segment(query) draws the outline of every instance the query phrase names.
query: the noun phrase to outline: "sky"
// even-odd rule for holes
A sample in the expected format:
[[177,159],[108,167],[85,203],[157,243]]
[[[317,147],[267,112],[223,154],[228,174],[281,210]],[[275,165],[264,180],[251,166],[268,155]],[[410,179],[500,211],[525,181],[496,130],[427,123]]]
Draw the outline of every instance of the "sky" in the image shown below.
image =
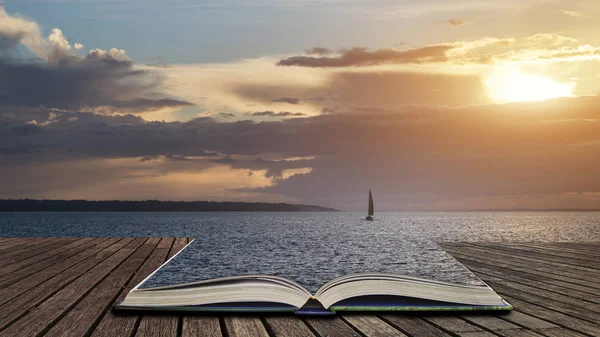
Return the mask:
[[317,204],[347,210],[366,210],[368,188],[373,190],[377,210],[568,209],[600,208],[600,182],[596,173],[600,160],[600,23],[600,3],[594,0],[446,0],[442,1],[356,0],[165,1],[147,0],[6,0],[0,14],[0,198],[260,201]]

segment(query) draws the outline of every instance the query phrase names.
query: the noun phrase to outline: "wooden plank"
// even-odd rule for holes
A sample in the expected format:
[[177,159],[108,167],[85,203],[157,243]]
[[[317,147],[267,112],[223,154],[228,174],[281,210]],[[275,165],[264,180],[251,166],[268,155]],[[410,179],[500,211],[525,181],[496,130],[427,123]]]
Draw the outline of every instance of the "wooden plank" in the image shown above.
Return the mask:
[[183,316],[182,333],[182,337],[221,337],[222,335],[219,319],[218,317],[196,316]]
[[45,255],[52,254],[49,252],[58,247],[61,247],[77,240],[75,239],[69,239],[64,239],[46,240],[43,245],[33,246],[16,253],[11,256],[6,256],[0,259],[0,267],[8,266],[39,255]]
[[314,334],[302,320],[295,316],[271,316],[265,318],[266,323],[267,327],[271,330],[274,335],[280,337],[306,337],[315,336]]
[[5,265],[5,261],[12,259],[21,255],[39,251],[45,249],[46,246],[53,244],[53,241],[48,239],[30,239],[28,240],[23,240],[20,244],[4,250],[5,251],[0,252],[1,255],[0,260],[0,264]]
[[589,259],[595,257],[600,257],[600,251],[584,251],[563,246],[547,245],[531,242],[533,243],[529,243],[523,244],[524,243],[506,244],[511,247],[514,245],[518,246],[531,247],[536,248],[544,252],[553,253],[560,256],[566,256],[558,253],[562,253],[575,254],[585,259]]
[[351,337],[349,336],[359,337],[360,335],[351,327],[347,324],[340,318],[336,316],[337,317],[311,318],[306,318],[305,321],[308,325],[322,337]]
[[140,337],[176,337],[178,328],[178,321],[177,316],[171,315],[156,315],[148,314],[143,316],[135,336]]
[[485,249],[490,249],[499,250],[521,256],[526,255],[541,260],[565,263],[580,266],[597,269],[600,269],[600,263],[592,256],[581,254],[562,252],[558,252],[551,250],[544,250],[532,246],[499,244],[493,243],[470,243],[473,245],[481,247]]
[[[35,264],[35,266],[40,266],[41,270],[33,270],[31,275],[3,288],[0,288],[0,305],[5,303],[24,292],[38,285],[55,276],[61,272],[87,259],[108,247],[120,248],[120,244],[114,246],[110,246],[118,243],[119,239],[99,239],[87,243],[81,250],[78,249],[79,253],[60,261],[53,261],[55,264],[47,266],[46,261],[42,264]],[[89,246],[93,246],[91,249]]]
[[567,336],[572,337],[587,337],[587,335],[586,335],[563,328],[557,327],[559,328],[555,328],[539,330],[538,332],[544,336],[551,337],[563,337]]
[[[161,326],[165,329],[170,328],[162,332],[162,336],[176,336],[178,328],[178,317],[174,315],[144,315],[141,320],[136,336],[152,336],[151,334],[154,330],[154,326]],[[164,252],[160,254],[163,256],[163,260],[167,259],[169,255],[173,250],[172,248],[174,240],[173,238],[162,238],[158,244],[156,249]]]
[[600,310],[596,304],[592,303],[586,303],[582,301],[574,299],[570,297],[533,287],[520,284],[484,274],[478,273],[479,277],[495,289],[505,294],[510,294],[517,297],[527,299],[534,297],[539,300],[544,301],[544,306],[556,310],[560,309],[561,312],[573,315],[583,319],[587,319],[593,321],[597,320],[600,314]]
[[229,337],[269,337],[266,329],[260,318],[256,317],[246,316],[225,316],[224,320],[227,331]]
[[424,316],[423,319],[444,330],[454,333],[475,332],[480,332],[484,330],[480,328],[463,320],[456,316],[446,316]]
[[133,249],[136,251],[131,255],[120,265],[103,280],[48,331],[45,336],[52,337],[74,337],[86,335],[93,327],[94,323],[108,310],[126,282],[131,278],[139,267],[146,259],[155,247],[147,245],[141,246],[148,239],[140,238],[134,240],[124,249]]
[[170,258],[176,254],[187,245],[187,239],[183,238],[176,238],[169,253],[168,259],[169,258]]
[[[30,311],[25,315],[1,332],[0,336],[36,336],[48,330],[55,321],[61,317],[84,296],[96,286],[100,281],[134,252],[134,249],[119,248],[117,252],[82,276]],[[123,242],[131,243],[131,239],[127,240],[121,240],[115,244],[122,246]]]
[[469,249],[478,253],[476,254],[486,254],[495,256],[502,260],[507,260],[518,261],[526,264],[530,262],[537,263],[541,263],[555,267],[562,267],[563,270],[566,270],[591,277],[595,277],[600,276],[600,270],[583,266],[577,263],[573,264],[569,263],[569,260],[563,260],[551,258],[542,258],[535,256],[530,256],[530,253],[517,255],[518,254],[488,248],[484,248],[470,243],[462,245],[460,250]]
[[393,326],[411,336],[416,337],[442,337],[451,336],[451,335],[436,327],[424,320],[421,317],[410,315],[386,314],[381,317]]
[[512,322],[520,326],[525,327],[531,329],[544,329],[555,328],[558,326],[552,323],[515,310],[514,310],[509,313],[505,315],[500,316],[507,321]]
[[496,334],[506,337],[543,337],[543,335],[531,330],[512,330],[510,331],[496,331]]
[[498,335],[491,333],[487,331],[482,330],[482,331],[469,332],[465,332],[455,333],[454,335],[462,337],[497,337]]
[[[586,284],[591,283],[591,285],[600,287],[600,284],[597,285],[587,281],[581,282],[576,278],[569,278],[541,272],[537,272],[532,269],[522,268],[521,270],[517,270],[500,266],[496,261],[471,258],[465,258],[461,256],[457,258],[474,267],[483,268],[499,272],[503,275],[510,271],[510,275],[516,276],[523,280],[530,280],[544,287],[550,287],[557,286],[558,291],[568,292],[570,295],[572,290],[576,290],[578,294],[587,293],[586,299],[590,299],[587,296],[591,296],[600,300],[600,296],[597,295],[600,289],[597,289],[571,282],[577,282]],[[562,280],[569,280],[567,282]]]
[[25,248],[31,248],[32,246],[48,240],[49,239],[37,238],[22,238],[0,249],[0,258],[4,258],[7,257],[12,256],[15,251],[20,251]]
[[71,249],[71,248],[75,248],[83,244],[92,240],[92,238],[84,238],[72,242],[66,245],[62,244],[59,247],[35,256],[33,256],[0,268],[0,277],[7,274],[11,273],[40,261],[44,260],[53,256],[57,254],[62,253]]
[[[503,256],[498,256],[492,251],[485,252],[485,251],[473,249],[469,247],[464,247],[444,246],[446,250],[456,258],[463,260],[466,259],[476,261],[489,262],[497,266],[513,270],[527,272],[542,276],[579,284],[592,288],[600,289],[600,284],[588,281],[584,278],[579,277],[575,279],[574,275],[578,275],[579,271],[571,269],[567,267],[560,267],[546,263],[542,263],[534,261],[514,261]],[[595,277],[589,276],[593,279]]]
[[461,315],[461,318],[472,324],[477,325],[483,329],[492,331],[509,330],[521,329],[522,327],[509,322],[499,317],[488,314],[471,314],[469,315]]
[[508,273],[491,265],[483,264],[476,262],[469,262],[469,269],[478,274],[483,274],[499,278],[514,285],[520,285],[518,289],[532,290],[532,288],[536,288],[556,293],[556,296],[563,295],[569,298],[570,303],[577,305],[579,301],[576,299],[584,301],[582,304],[587,305],[585,302],[590,302],[589,306],[596,308],[600,313],[600,296],[581,292],[577,290],[562,287],[545,282],[541,282],[533,278],[525,278],[520,276],[516,273]]
[[[594,336],[600,336],[600,326],[594,323],[564,314],[560,310],[556,311],[534,303],[529,301],[524,301],[504,294],[503,296],[516,308],[517,312],[522,312],[548,322],[552,324],[561,326],[577,332],[580,332]],[[510,320],[510,316],[506,318]]]
[[[102,318],[92,335],[94,337],[130,336],[134,334],[136,326],[137,326],[141,316],[128,313],[120,313],[110,310]],[[144,263],[136,273],[134,277],[130,280],[113,303],[119,303],[124,299],[130,290],[146,278],[150,274],[158,268],[165,260],[167,253],[166,249],[154,249],[149,258]],[[158,244],[160,240],[156,238],[152,238],[147,241],[145,245],[151,245],[154,247]]]
[[173,238],[161,238],[157,248],[162,249],[170,249],[172,246],[173,242]]
[[[0,279],[0,287],[7,287],[14,283],[31,275],[40,275],[41,272],[45,272],[45,269],[65,260],[66,259],[86,250],[89,246],[84,244],[60,253],[50,256],[47,258],[20,269],[3,276]],[[117,239],[114,239],[116,243]]]
[[380,319],[378,317],[369,314],[365,315],[347,315],[343,315],[341,318],[358,330],[365,336],[369,337],[370,336],[389,336],[406,337],[406,335]]
[[74,266],[63,271],[54,277],[27,291],[1,306],[0,305],[0,312],[4,314],[0,316],[0,331],[8,325],[23,315],[32,308],[43,302],[50,297],[77,278],[113,254],[115,251],[108,250],[102,250],[97,254],[90,258]]

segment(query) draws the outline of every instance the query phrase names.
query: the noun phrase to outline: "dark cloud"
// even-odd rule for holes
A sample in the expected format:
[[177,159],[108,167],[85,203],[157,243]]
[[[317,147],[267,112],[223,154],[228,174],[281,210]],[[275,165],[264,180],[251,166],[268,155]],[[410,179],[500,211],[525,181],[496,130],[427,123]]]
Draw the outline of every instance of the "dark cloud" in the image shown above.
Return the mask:
[[[132,111],[154,110],[166,107],[174,107],[191,105],[190,103],[167,98],[158,98],[156,93],[160,91],[161,79],[151,72],[136,69],[124,50],[114,48],[109,50],[95,49],[83,57],[71,52],[72,48],[60,29],[54,28],[47,40],[43,38],[36,23],[8,15],[0,6],[0,20],[4,21],[0,29],[0,95],[0,104],[27,106],[31,107],[44,106],[50,108],[76,110],[88,107],[110,106]],[[21,43],[40,59],[20,58],[18,53],[14,53],[15,49]]]
[[223,112],[219,113],[219,117],[220,116],[224,118],[230,118],[235,117],[235,114],[231,113],[228,113]]
[[160,80],[147,72],[133,69],[133,64],[129,61],[122,61],[96,57],[83,59],[75,58],[68,59],[58,64],[52,64],[37,62],[12,62],[5,59],[0,59],[0,71],[3,75],[0,79],[0,103],[5,104],[31,106],[43,106],[62,109],[79,109],[84,107],[111,106],[135,111],[152,110],[167,107],[188,106],[192,103],[166,98],[157,100],[143,97],[149,95],[159,88]]
[[324,67],[339,67],[362,66],[370,66],[384,64],[427,63],[440,62],[444,62],[448,60],[446,52],[457,47],[452,44],[440,44],[411,49],[402,50],[390,49],[382,49],[370,51],[366,48],[354,48],[341,51],[339,56],[335,57],[294,56],[279,61],[276,65],[281,66]]
[[[409,105],[439,105],[456,106],[474,104],[489,103],[489,98],[480,76],[471,75],[439,74],[398,71],[379,71],[362,72],[340,71],[329,76],[329,80],[320,86],[307,87],[303,86],[279,86],[276,91],[290,97],[306,97],[306,101],[317,99],[320,106],[339,111],[346,107],[395,109]],[[273,89],[266,85],[246,84],[235,87],[232,91],[247,100],[263,102],[273,96]]]
[[283,112],[265,111],[259,111],[261,112],[256,112],[248,113],[245,115],[257,116],[278,117],[286,117],[293,116],[295,117],[306,116],[306,114],[297,112],[296,113],[284,111]]
[[121,110],[148,111],[156,110],[169,107],[176,107],[193,106],[193,104],[185,101],[178,100],[167,98],[157,100],[142,98],[138,98],[133,100],[121,101],[116,101],[111,103],[110,105]]
[[468,23],[468,21],[463,19],[455,18],[451,18],[451,19],[444,21],[447,23],[451,25],[452,26],[462,26]]
[[[265,169],[271,177],[279,177],[285,169],[311,167],[311,173],[278,180],[274,186],[247,190],[243,193],[267,193],[283,195],[300,200],[346,207],[355,196],[364,202],[364,191],[369,187],[376,189],[380,205],[392,205],[400,203],[454,201],[465,199],[532,194],[548,194],[600,192],[596,169],[600,163],[597,153],[600,149],[600,99],[596,97],[582,97],[541,102],[454,108],[414,108],[395,111],[373,111],[361,110],[346,114],[333,114],[271,122],[242,121],[219,123],[210,118],[201,118],[186,122],[144,122],[132,117],[105,116],[88,113],[40,109],[36,123],[23,123],[13,109],[3,108],[0,120],[0,159],[4,167],[13,167],[10,185],[20,184],[23,190],[27,189],[29,178],[26,174],[15,175],[16,167],[44,167],[43,163],[56,161],[58,157],[79,160],[83,158],[136,158],[162,156],[173,165],[186,165],[188,171],[199,165],[193,157],[219,155],[213,164],[240,168]],[[236,156],[261,156],[265,154],[275,155],[280,158],[311,157],[315,159],[282,161],[268,160],[235,160]],[[22,115],[35,116],[35,111],[25,111]]]
[[286,103],[294,105],[296,105],[300,103],[300,99],[296,98],[288,97],[281,97],[279,98],[270,100],[273,102],[279,102]]
[[334,51],[331,50],[326,48],[320,47],[314,47],[314,48],[307,50],[305,50],[305,53],[311,55],[329,55],[333,53]]
[[224,156],[224,157],[217,159],[211,161],[214,163],[224,164],[232,168],[241,169],[262,170],[266,170],[266,177],[272,177],[281,178],[284,170],[310,167],[316,163],[313,159],[289,160],[265,160],[259,157],[253,160],[236,160],[228,156]]

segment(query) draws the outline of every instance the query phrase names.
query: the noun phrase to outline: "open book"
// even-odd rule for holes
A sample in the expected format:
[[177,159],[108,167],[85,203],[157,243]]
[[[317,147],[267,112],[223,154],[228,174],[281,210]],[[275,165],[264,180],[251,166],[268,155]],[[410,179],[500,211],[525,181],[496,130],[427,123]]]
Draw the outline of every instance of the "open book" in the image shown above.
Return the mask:
[[300,314],[330,314],[340,311],[443,311],[466,310],[509,310],[513,308],[489,287],[452,257],[451,269],[447,265],[441,270],[453,270],[454,275],[459,274],[461,282],[449,282],[388,272],[372,272],[352,273],[334,278],[323,284],[314,292],[291,278],[265,274],[252,274],[229,276],[222,274],[211,276],[193,275],[190,271],[190,266],[194,260],[210,264],[210,260],[203,259],[207,253],[201,249],[192,250],[186,257],[182,257],[190,245],[185,248],[129,292],[125,299],[116,305],[116,309],[149,310],[167,310],[224,312],[294,312]]

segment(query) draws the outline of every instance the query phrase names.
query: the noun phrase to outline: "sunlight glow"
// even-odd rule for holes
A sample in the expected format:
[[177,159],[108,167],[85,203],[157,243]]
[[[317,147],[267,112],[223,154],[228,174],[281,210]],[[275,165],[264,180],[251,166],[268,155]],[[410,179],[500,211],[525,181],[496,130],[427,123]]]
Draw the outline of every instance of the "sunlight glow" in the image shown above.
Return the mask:
[[485,81],[490,96],[496,103],[503,103],[525,101],[540,101],[555,98],[573,96],[573,90],[575,86],[575,82],[559,82],[547,77],[539,75],[525,73],[517,69],[508,70],[499,68],[490,74]]

